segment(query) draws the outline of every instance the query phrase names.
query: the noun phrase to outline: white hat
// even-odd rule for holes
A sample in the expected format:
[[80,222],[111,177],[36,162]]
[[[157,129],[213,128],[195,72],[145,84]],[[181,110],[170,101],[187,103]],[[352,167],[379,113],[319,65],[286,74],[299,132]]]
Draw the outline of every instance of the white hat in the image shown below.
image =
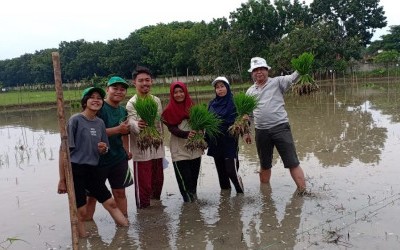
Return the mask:
[[253,57],[251,60],[250,64],[251,66],[249,70],[248,71],[248,72],[252,72],[253,70],[257,68],[264,67],[268,69],[269,71],[271,68],[271,67],[267,65],[266,60],[260,57]]
[[220,76],[216,78],[211,84],[214,88],[215,86],[215,84],[220,81],[222,81],[228,84],[229,85],[230,85],[229,82],[226,77],[225,77]]

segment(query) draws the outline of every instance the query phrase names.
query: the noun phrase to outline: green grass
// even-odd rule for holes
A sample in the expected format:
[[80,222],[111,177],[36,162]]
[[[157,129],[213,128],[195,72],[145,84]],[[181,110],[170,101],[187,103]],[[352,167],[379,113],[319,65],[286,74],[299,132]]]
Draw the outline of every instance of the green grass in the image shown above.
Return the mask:
[[[55,90],[30,90],[18,91],[0,92],[0,107],[15,106],[33,104],[49,104],[53,103],[56,104],[56,94]],[[205,92],[209,93],[213,91],[213,87],[209,84],[203,85],[188,84],[188,89],[190,94],[194,99],[196,95],[200,95]],[[63,90],[64,101],[74,103],[79,103],[83,89],[66,90]],[[154,95],[164,95],[169,96],[169,85],[163,84],[158,85],[153,85],[151,93]],[[248,88],[250,84],[239,84],[234,87],[239,90],[244,90]],[[129,98],[135,94],[135,88],[133,87],[128,88],[127,98]]]
[[[56,94],[55,90],[53,91],[13,91],[2,93],[0,93],[0,106],[26,105],[27,104],[52,103],[51,102],[56,103]],[[64,90],[63,93],[65,101],[70,101],[79,100],[81,97],[82,90]]]

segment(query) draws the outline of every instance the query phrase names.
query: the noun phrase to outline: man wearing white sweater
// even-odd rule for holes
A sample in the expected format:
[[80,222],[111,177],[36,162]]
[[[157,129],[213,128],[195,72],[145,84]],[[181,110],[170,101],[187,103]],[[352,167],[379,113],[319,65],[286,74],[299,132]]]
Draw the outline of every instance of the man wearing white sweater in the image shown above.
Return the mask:
[[276,147],[283,162],[285,168],[288,168],[293,179],[296,184],[299,191],[305,191],[306,187],[304,174],[299,162],[296,151],[291,131],[287,114],[284,105],[284,94],[292,85],[298,81],[299,75],[297,71],[290,75],[271,78],[268,77],[268,72],[271,68],[263,58],[255,57],[251,59],[249,72],[251,73],[254,84],[247,90],[246,94],[258,97],[258,104],[256,108],[253,112],[255,129],[255,137],[256,145],[261,167],[260,172],[260,179],[261,183],[269,183],[271,175],[273,152],[274,147]]

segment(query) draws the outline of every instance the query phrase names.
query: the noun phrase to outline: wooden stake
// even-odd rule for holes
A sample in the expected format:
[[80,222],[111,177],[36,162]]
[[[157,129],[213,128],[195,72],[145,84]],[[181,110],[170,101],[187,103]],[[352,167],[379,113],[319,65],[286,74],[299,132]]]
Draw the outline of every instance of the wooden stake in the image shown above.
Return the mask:
[[62,85],[61,71],[59,53],[57,52],[52,52],[52,57],[54,73],[56,96],[57,94],[57,111],[59,127],[61,138],[61,143],[60,152],[59,156],[63,166],[66,180],[67,190],[69,202],[69,210],[70,214],[71,230],[73,249],[78,249],[79,236],[77,228],[78,221],[77,216],[77,211],[73,179],[72,170],[70,159],[70,155],[68,143],[68,137],[66,129],[66,122],[64,108],[64,103]]

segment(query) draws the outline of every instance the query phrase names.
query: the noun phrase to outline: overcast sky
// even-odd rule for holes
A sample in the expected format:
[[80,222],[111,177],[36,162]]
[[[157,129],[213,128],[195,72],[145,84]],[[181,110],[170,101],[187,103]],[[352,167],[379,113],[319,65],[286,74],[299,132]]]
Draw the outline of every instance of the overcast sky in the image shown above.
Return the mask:
[[[58,48],[60,41],[75,41],[81,39],[91,42],[98,41],[106,42],[110,40],[120,38],[125,39],[130,33],[147,25],[155,25],[159,23],[169,23],[173,21],[191,21],[198,22],[202,20],[209,22],[214,18],[229,17],[229,13],[234,11],[248,0],[115,0],[35,0],[0,0],[0,60],[18,57],[24,54],[50,48]],[[400,16],[397,12],[400,6],[400,1],[394,0],[380,0],[380,5],[384,6],[388,22],[388,26],[400,24]],[[379,38],[388,28],[377,32],[374,38]]]

